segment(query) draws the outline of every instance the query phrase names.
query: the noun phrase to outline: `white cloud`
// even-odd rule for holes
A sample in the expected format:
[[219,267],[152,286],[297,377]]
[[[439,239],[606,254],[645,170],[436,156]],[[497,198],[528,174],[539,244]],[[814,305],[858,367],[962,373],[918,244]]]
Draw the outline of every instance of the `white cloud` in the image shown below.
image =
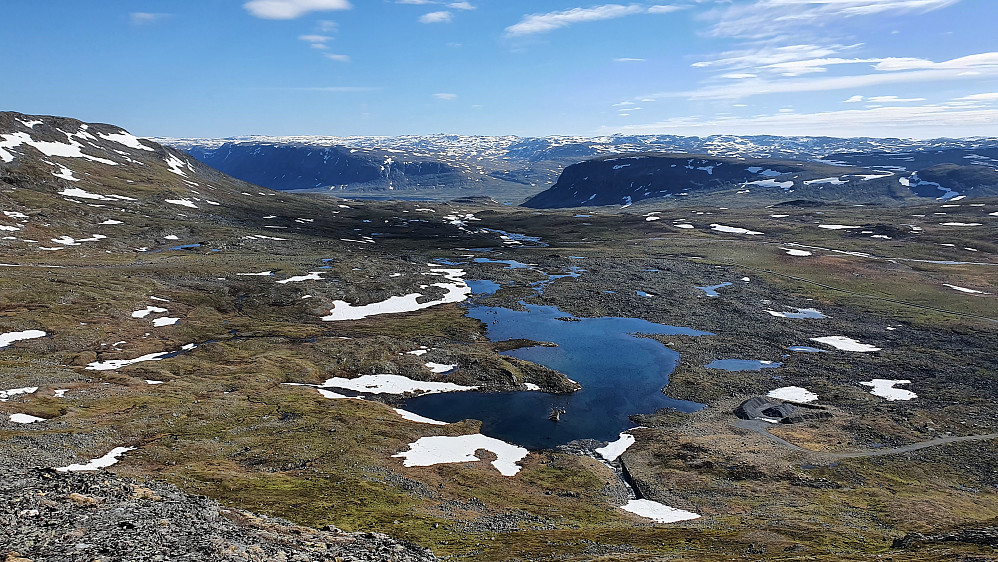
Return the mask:
[[437,4],[438,2],[434,0],[396,0],[396,4],[420,5]]
[[333,38],[329,36],[319,35],[303,35],[298,37],[302,41],[309,43],[310,47],[317,49],[324,50],[328,48],[326,44],[327,42],[332,40]]
[[349,63],[351,60],[350,56],[345,54],[336,54],[328,53],[324,55],[328,59],[339,62]]
[[457,94],[451,93],[436,93],[432,96],[441,100],[450,101],[455,99],[458,97]]
[[758,95],[824,91],[872,87],[887,84],[912,83],[938,83],[987,77],[998,77],[998,53],[981,53],[937,63],[923,59],[855,59],[860,62],[873,63],[870,67],[876,72],[860,74],[789,79],[763,78],[744,80],[737,83],[711,84],[694,91],[662,93],[656,96],[660,98],[675,97],[685,97],[691,99],[735,99]]
[[697,68],[719,67],[724,68],[759,68],[788,62],[828,57],[856,47],[857,46],[796,44],[776,47],[769,45],[765,45],[751,49],[745,49],[721,53],[717,59],[696,62],[691,65]]
[[317,24],[319,31],[323,33],[329,33],[334,32],[338,30],[338,26],[337,22],[329,20],[318,20]]
[[892,95],[887,95],[883,96],[874,96],[867,98],[867,102],[878,103],[909,103],[925,101],[925,98],[902,98]]
[[452,2],[446,5],[450,8],[460,10],[474,10],[477,8],[468,2],[464,1],[458,2]]
[[844,103],[858,103],[863,101],[864,100],[864,96],[860,95],[854,95],[849,98],[850,99],[844,100],[843,104]]
[[647,13],[654,14],[663,14],[672,12],[684,9],[684,8],[680,6],[668,5],[654,5],[647,8]]
[[129,15],[129,20],[132,25],[139,25],[152,24],[169,18],[172,14],[162,13],[134,12]]
[[744,118],[736,117],[683,117],[667,119],[656,123],[638,124],[621,127],[604,127],[603,133],[612,131],[628,134],[679,134],[698,135],[727,134],[746,135],[765,134],[813,136],[822,135],[846,137],[867,136],[905,136],[927,138],[946,136],[992,136],[998,123],[998,109],[954,108],[944,105],[926,105],[910,107],[898,106],[812,113],[781,113]]
[[923,13],[943,8],[955,4],[961,0],[754,0],[747,3],[729,4],[711,11],[705,16],[715,22],[709,34],[713,36],[755,38],[776,37],[788,32],[799,34],[802,28],[808,26],[823,26],[835,19],[877,15],[891,13]]
[[958,98],[953,101],[998,101],[998,92],[993,92],[991,93],[984,93],[974,94]]
[[252,15],[259,18],[284,20],[289,19],[295,19],[311,12],[321,11],[347,10],[353,8],[348,0],[251,0],[242,6]]
[[615,4],[608,4],[589,8],[575,8],[563,11],[524,15],[520,22],[506,28],[505,32],[507,36],[520,36],[546,32],[565,27],[578,23],[614,19],[630,15],[649,12],[650,8],[636,4],[625,5]]
[[448,11],[436,11],[425,14],[419,18],[420,22],[425,24],[436,23],[449,23],[453,21],[453,14]]
[[616,58],[612,60],[615,62],[643,62],[646,60],[642,58],[630,58],[624,57],[626,58]]

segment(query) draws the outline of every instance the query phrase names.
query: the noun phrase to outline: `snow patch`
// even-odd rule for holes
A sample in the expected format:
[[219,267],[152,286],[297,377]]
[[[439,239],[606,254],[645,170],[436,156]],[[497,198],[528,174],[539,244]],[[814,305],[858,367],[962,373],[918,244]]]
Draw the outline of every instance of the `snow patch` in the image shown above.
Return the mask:
[[13,343],[13,342],[40,338],[46,336],[46,332],[39,330],[25,330],[27,331],[11,332],[0,334],[0,348],[6,347]]
[[710,226],[713,230],[726,233],[742,234],[753,235],[759,235],[763,234],[762,232],[754,231],[743,228],[727,226],[719,224],[711,224]]
[[818,395],[804,388],[795,386],[788,386],[775,389],[766,394],[768,397],[796,403],[809,403],[818,400]]
[[669,523],[696,519],[701,517],[695,513],[671,507],[651,500],[643,499],[634,499],[625,504],[621,509],[652,520],[661,523]]
[[607,461],[614,461],[635,442],[635,438],[627,432],[620,432],[618,440],[608,443],[606,446],[595,449],[596,452]]
[[911,384],[911,380],[898,380],[874,379],[871,381],[858,383],[861,385],[871,387],[870,394],[884,398],[890,401],[904,401],[911,400],[917,397],[917,394],[909,390],[896,388],[897,385],[906,385]]
[[452,383],[414,380],[404,376],[387,374],[380,374],[376,375],[365,375],[352,379],[337,377],[331,378],[325,381],[322,386],[370,394],[403,394],[407,393],[428,394],[476,390],[479,386],[464,386]]
[[393,409],[404,419],[415,422],[436,425],[448,425],[447,422],[444,422],[424,417],[419,415],[399,408]]
[[460,436],[435,436],[423,437],[411,444],[409,450],[395,454],[393,457],[404,459],[404,467],[429,466],[448,463],[476,462],[482,460],[474,455],[478,449],[485,449],[494,453],[498,457],[491,463],[503,476],[515,476],[521,468],[515,463],[527,456],[529,450],[480,434]]
[[881,348],[859,342],[851,338],[843,336],[823,336],[825,337],[810,338],[810,340],[827,345],[836,349],[845,351],[862,352],[869,352],[880,351]]
[[119,457],[127,452],[136,449],[133,447],[116,447],[102,457],[88,461],[86,464],[72,464],[65,467],[56,468],[57,471],[64,472],[89,471],[94,471],[114,465],[119,461]]
[[39,422],[46,421],[46,419],[21,413],[10,414],[10,421],[14,423],[25,424],[29,424]]

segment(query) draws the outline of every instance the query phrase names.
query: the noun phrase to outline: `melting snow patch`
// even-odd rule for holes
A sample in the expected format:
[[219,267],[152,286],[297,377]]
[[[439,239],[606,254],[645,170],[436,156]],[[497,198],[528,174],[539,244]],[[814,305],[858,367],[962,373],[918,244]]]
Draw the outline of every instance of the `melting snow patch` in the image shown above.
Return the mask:
[[[147,354],[134,359],[129,359],[111,360],[100,362],[92,362],[86,366],[86,370],[93,370],[97,371],[114,370],[130,365],[142,362],[151,361],[158,361],[168,357],[173,357],[180,352],[160,352]],[[196,348],[197,344],[187,344],[181,347],[181,351],[189,351]]]
[[529,450],[480,434],[461,436],[435,436],[423,437],[410,445],[410,450],[392,456],[404,459],[403,466],[429,466],[438,464],[472,462],[481,461],[474,453],[479,449],[485,449],[494,453],[498,457],[491,463],[503,476],[515,476],[521,468],[515,463],[527,456]]
[[403,394],[407,393],[430,394],[476,390],[478,386],[464,386],[455,384],[429,381],[418,381],[399,375],[381,374],[379,375],[365,375],[352,379],[337,377],[331,378],[325,381],[322,386],[355,391],[370,394]]
[[18,341],[40,338],[46,336],[46,332],[39,330],[25,330],[27,331],[11,332],[0,334],[0,349],[8,346],[12,343]]
[[527,391],[540,391],[540,388],[537,384],[527,382],[523,384]]
[[837,230],[850,229],[861,228],[858,226],[852,226],[833,224],[819,224],[818,227],[819,228],[831,230]]
[[669,523],[696,519],[701,516],[695,513],[671,507],[651,500],[643,499],[634,499],[625,504],[621,509],[652,520],[661,523]]
[[948,284],[942,284],[945,286],[958,291],[970,294],[981,294],[986,295],[990,294],[983,291],[961,287],[959,286]]
[[797,308],[795,312],[785,312],[766,310],[766,312],[772,316],[777,317],[797,319],[821,319],[826,317],[825,315],[816,309],[808,308],[803,309]]
[[19,388],[4,390],[0,390],[0,402],[5,402],[14,396],[25,394],[31,394],[37,391],[39,387],[22,387],[24,388]]
[[39,422],[46,421],[46,419],[25,414],[21,413],[10,414],[10,421],[14,423],[25,424],[29,424]]
[[649,216],[645,218],[645,221],[651,222],[652,221],[656,221],[661,219],[661,217],[655,216]]
[[170,317],[161,317],[153,320],[152,324],[156,327],[162,327],[172,325],[174,325],[179,322],[180,318]]
[[274,275],[272,271],[262,271],[264,272],[254,273],[236,273],[237,276],[270,276]]
[[308,280],[322,280],[321,276],[322,272],[311,272],[306,275],[296,276],[286,279],[277,281],[278,284],[284,284],[296,282],[300,282]]
[[431,269],[431,275],[441,275],[453,283],[435,283],[430,286],[444,288],[448,292],[439,299],[421,303],[416,301],[423,295],[419,293],[412,293],[402,296],[393,296],[383,301],[357,306],[341,300],[333,301],[334,306],[329,315],[320,318],[324,321],[356,320],[376,315],[410,312],[427,308],[441,304],[461,302],[465,300],[470,296],[472,291],[462,278],[465,273],[463,269]]
[[136,201],[136,199],[130,197],[114,195],[106,195],[91,193],[79,188],[69,188],[59,192],[59,195],[83,199],[87,199],[109,201],[117,200],[124,201]]
[[166,199],[165,202],[176,205],[184,206],[189,208],[198,209],[197,205],[192,201],[188,199],[176,199],[178,200],[170,199]]
[[719,224],[711,224],[710,226],[713,230],[721,232],[739,234],[758,235],[763,234],[762,232],[754,231],[743,228],[727,226]]
[[98,224],[103,225],[117,225],[124,224],[122,223],[124,222],[111,219],[109,219],[102,222]]
[[603,447],[594,450],[607,461],[614,461],[635,442],[635,438],[631,435],[625,432],[620,432],[618,440],[609,443]]
[[150,151],[154,151],[154,149],[146,146],[141,143],[138,138],[124,131],[120,133],[104,134],[98,132],[97,136],[116,143],[126,146],[130,148]]
[[420,350],[415,350],[407,352],[407,354],[411,354],[413,355],[420,356],[429,352],[425,349],[418,349]]
[[165,313],[169,311],[164,308],[152,306],[148,306],[142,310],[133,311],[131,315],[134,318],[143,318],[147,317],[150,313]]
[[802,257],[815,255],[805,250],[796,250],[792,248],[781,248],[782,250],[786,250],[788,256],[795,256]]
[[70,390],[68,389],[56,389],[53,396],[56,398],[64,398],[66,393]]
[[[186,177],[188,175],[180,167],[186,165],[182,160],[172,154],[168,154],[165,161],[168,166],[170,171],[178,175]],[[188,168],[191,167],[187,164]]]
[[848,180],[841,180],[837,177],[831,177],[827,178],[823,178],[810,180],[804,182],[805,185],[819,184],[823,184],[840,185],[848,183]]
[[818,395],[804,388],[795,386],[788,386],[775,389],[771,391],[766,395],[769,397],[791,402],[800,403],[808,403],[818,400]]
[[951,222],[946,223],[941,223],[942,226],[971,227],[974,226],[981,226],[983,223],[973,223]]
[[693,225],[689,224],[675,224],[673,225],[675,228],[686,229],[692,229],[696,228]]
[[133,447],[116,447],[102,457],[91,460],[85,464],[72,464],[68,466],[56,468],[57,471],[64,472],[89,471],[95,471],[101,468],[105,468],[113,465],[117,463],[120,456],[127,452],[136,449]]
[[843,336],[824,336],[826,337],[810,338],[813,341],[824,344],[839,350],[858,352],[872,352],[881,350],[882,349],[868,344],[861,343],[851,338]]
[[454,370],[459,365],[455,364],[445,364],[430,362],[428,362],[424,365],[431,370],[430,371],[434,373],[439,374],[445,373]]
[[153,380],[145,379],[144,382],[145,382],[149,385],[159,385],[164,384],[164,381]]
[[890,401],[904,401],[911,400],[917,397],[917,394],[909,390],[895,388],[896,385],[906,385],[912,382],[909,380],[897,380],[873,379],[872,381],[866,382],[860,382],[861,385],[871,387],[870,393],[877,396],[882,397]]
[[397,408],[393,409],[404,419],[415,422],[436,425],[448,425],[447,422],[444,422],[427,418],[411,412]]
[[757,185],[762,187],[781,188],[779,189],[789,190],[793,188],[794,184],[793,180],[783,181],[778,181],[771,179],[764,180],[758,180],[750,182],[746,182],[746,185]]

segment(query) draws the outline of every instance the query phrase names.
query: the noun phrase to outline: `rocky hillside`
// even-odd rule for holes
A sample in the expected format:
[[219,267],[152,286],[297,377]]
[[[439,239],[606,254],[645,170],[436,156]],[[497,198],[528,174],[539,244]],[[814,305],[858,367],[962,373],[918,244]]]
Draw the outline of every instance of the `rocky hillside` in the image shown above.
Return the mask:
[[60,562],[70,560],[176,560],[331,562],[345,560],[360,562],[427,562],[437,559],[430,551],[374,533],[346,533],[332,526],[319,530],[221,505],[204,497],[190,495],[169,484],[153,481],[138,481],[109,474],[77,473],[60,473],[50,469],[15,470],[0,468],[0,525],[0,555],[10,562]]
[[567,167],[555,185],[525,202],[524,206],[535,208],[553,208],[610,205],[628,205],[648,198],[697,195],[727,191],[729,196],[753,193],[771,193],[775,197],[784,199],[792,192],[797,199],[803,196],[836,196],[843,192],[842,186],[847,186],[853,195],[867,195],[871,188],[885,195],[891,192],[890,178],[896,183],[894,173],[808,162],[768,159],[723,158],[701,155],[640,153],[628,155],[593,159]]
[[344,146],[319,146],[300,143],[230,143],[215,147],[193,146],[188,149],[189,154],[206,164],[230,175],[252,183],[280,190],[331,189],[342,189],[346,187],[393,190],[407,190],[452,184],[459,181],[457,169],[445,163],[426,159],[411,159],[387,152],[351,149]]

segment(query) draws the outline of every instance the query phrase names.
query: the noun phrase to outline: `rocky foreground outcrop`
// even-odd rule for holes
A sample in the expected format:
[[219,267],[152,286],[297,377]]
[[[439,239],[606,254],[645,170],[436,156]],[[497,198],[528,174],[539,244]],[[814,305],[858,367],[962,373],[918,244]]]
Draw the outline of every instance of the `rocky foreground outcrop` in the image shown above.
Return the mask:
[[60,473],[50,469],[0,470],[0,559],[10,562],[127,561],[285,561],[426,562],[438,559],[429,551],[376,533],[348,533],[330,526],[320,530],[298,526],[288,521],[224,507],[204,497],[189,495],[171,485],[157,482],[140,482],[106,473]]

